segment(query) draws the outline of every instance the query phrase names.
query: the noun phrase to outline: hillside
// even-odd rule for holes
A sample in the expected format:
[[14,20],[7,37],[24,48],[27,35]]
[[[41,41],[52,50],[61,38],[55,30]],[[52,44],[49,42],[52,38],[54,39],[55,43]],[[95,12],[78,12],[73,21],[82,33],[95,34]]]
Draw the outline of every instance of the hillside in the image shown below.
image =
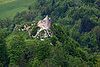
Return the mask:
[[9,0],[0,0],[0,67],[100,67],[100,0]]

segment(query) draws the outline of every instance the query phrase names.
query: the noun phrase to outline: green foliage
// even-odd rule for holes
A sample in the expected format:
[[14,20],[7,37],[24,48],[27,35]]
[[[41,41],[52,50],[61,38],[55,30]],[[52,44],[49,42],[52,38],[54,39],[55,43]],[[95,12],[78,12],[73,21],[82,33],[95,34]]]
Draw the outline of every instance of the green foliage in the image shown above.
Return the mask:
[[[50,57],[53,67],[59,67],[59,66],[63,67],[67,66],[68,62],[66,59],[65,55],[66,57],[66,55],[62,46],[60,42],[56,42],[58,43],[53,47],[51,49],[51,57]],[[53,65],[53,63],[54,63],[54,64]]]
[[96,51],[98,47],[98,46],[95,34],[91,33],[85,33],[84,35],[80,37],[81,39],[80,38],[81,42],[81,45],[85,46],[89,48],[93,51]]
[[65,28],[62,24],[62,26],[59,24],[54,24],[52,27],[53,34],[57,37],[60,42],[64,43],[64,41],[68,38],[67,34],[68,36],[68,33],[66,29],[66,26]]
[[[22,8],[26,9],[26,7],[25,5],[28,4],[28,9],[25,11],[20,12],[20,8],[18,11],[15,16],[11,19],[10,18],[0,19],[0,67],[7,67],[9,64],[9,67],[93,67],[97,65],[100,65],[99,61],[100,57],[99,58],[100,52],[100,15],[99,0],[54,0],[30,0],[30,2],[28,1],[20,0],[22,1],[17,0],[19,1],[16,1],[15,6]],[[27,23],[28,24],[33,24],[31,35],[35,35],[38,29],[37,25],[36,27],[37,22],[45,17],[45,15],[49,15],[51,17],[52,21],[52,25],[51,30],[53,34],[53,36],[49,38],[45,38],[44,41],[40,40],[36,38],[31,38],[29,37],[27,32],[25,31],[13,31],[13,27],[14,28],[16,24],[20,24],[22,26]],[[8,9],[11,9],[12,7],[7,9],[4,8],[4,10],[7,10],[10,15],[12,11],[12,15],[14,10],[15,13],[17,9],[16,10],[15,8],[11,11],[10,14]],[[7,7],[10,4],[14,3],[15,1],[4,6]],[[0,14],[2,17],[2,10]],[[26,4],[24,5],[21,3],[25,3]],[[0,8],[1,11],[2,8]],[[4,15],[7,13],[3,12],[5,13]],[[1,7],[3,7],[3,6],[0,6]],[[22,6],[24,7],[19,7]]]
[[49,49],[50,45],[49,47],[50,44],[49,43],[45,41],[46,42],[40,42],[39,46],[38,44],[37,46],[36,53],[37,59],[42,60],[44,60],[46,57],[47,59],[50,53],[50,47]]
[[0,29],[0,65],[1,67],[5,66],[3,67],[8,66],[8,62],[9,62],[7,50],[5,40],[4,38],[8,35],[6,33],[8,32],[4,32],[7,30],[3,29]]
[[82,0],[82,2],[87,3],[94,3],[96,1],[94,0]]
[[36,58],[30,62],[30,67],[40,67],[41,62],[37,59]]
[[25,47],[25,43],[23,37],[18,35],[11,35],[7,37],[6,42],[9,55],[10,60],[10,64],[14,64],[12,63],[16,64],[20,63],[21,55],[23,54]]
[[63,47],[64,47],[64,49],[68,55],[77,56],[77,51],[75,50],[79,47],[79,43],[72,39],[73,38],[68,38],[68,40],[66,40]]

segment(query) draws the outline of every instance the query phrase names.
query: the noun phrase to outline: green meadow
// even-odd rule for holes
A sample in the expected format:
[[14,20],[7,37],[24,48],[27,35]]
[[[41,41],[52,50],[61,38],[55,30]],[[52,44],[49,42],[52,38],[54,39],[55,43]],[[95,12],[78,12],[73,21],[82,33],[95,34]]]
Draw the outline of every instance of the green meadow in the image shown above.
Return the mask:
[[11,17],[12,18],[17,12],[21,12],[22,11],[27,10],[27,8],[31,3],[32,5],[33,0],[0,0],[0,18]]

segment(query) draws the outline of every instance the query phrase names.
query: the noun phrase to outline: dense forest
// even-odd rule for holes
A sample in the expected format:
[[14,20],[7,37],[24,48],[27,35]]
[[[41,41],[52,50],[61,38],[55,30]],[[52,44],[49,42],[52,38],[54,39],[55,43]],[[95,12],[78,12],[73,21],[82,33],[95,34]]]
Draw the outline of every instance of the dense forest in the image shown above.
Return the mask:
[[[33,0],[33,2],[26,8],[28,9],[21,12],[17,12],[15,16],[12,18],[7,17],[3,18],[0,19],[0,67],[100,67],[100,0]],[[42,42],[40,38],[36,38],[30,37],[27,31],[19,31],[20,28],[25,24],[34,24],[32,27],[31,35],[35,35],[38,28],[36,27],[36,23],[40,20],[44,18],[47,14],[52,20],[52,25],[51,30],[53,34],[52,37],[43,38],[45,39]],[[20,25],[21,26],[17,28],[19,29],[14,30],[14,29],[16,25]]]

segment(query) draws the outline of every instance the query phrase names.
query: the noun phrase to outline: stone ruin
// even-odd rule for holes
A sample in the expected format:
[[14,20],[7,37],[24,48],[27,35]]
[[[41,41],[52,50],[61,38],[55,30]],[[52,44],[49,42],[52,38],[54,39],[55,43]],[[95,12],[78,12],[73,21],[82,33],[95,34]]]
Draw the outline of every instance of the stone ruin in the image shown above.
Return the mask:
[[30,24],[18,25],[16,23],[14,30],[14,31],[18,30],[19,31],[27,31],[30,37],[43,39],[49,37],[53,36],[52,35],[51,29],[50,29],[52,24],[51,20],[52,19],[48,17],[48,14],[44,19],[39,21],[36,25],[36,27],[40,28],[37,30],[36,28],[37,31],[35,35],[32,35],[32,32],[35,32],[33,31],[32,30],[35,25],[36,24],[32,24],[28,25]]
[[[37,23],[37,27],[41,28],[39,29],[34,37],[36,38],[37,36],[37,38],[40,37],[46,38],[47,37],[51,37],[52,35],[52,33],[50,29],[51,27],[52,22],[51,21],[51,17],[50,19],[47,15],[43,20],[41,20]],[[44,32],[43,34],[41,33]],[[41,36],[41,34],[42,34],[42,35]]]

